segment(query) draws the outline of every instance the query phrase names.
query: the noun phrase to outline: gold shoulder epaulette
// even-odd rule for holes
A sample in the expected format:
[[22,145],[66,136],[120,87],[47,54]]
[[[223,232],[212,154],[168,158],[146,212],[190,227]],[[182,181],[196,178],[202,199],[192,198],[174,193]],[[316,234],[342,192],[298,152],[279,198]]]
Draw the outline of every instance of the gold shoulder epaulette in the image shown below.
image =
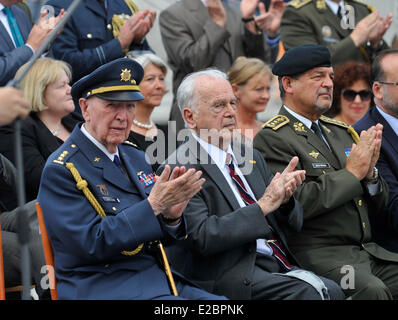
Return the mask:
[[374,12],[375,10],[375,8],[373,6],[366,3],[362,1],[358,0],[352,0],[352,1],[360,4],[366,6],[369,10],[370,12]]
[[134,147],[138,149],[139,147],[135,144],[127,140],[126,140],[122,143],[127,144]]
[[266,122],[262,127],[263,128],[270,128],[274,130],[275,131],[277,130],[288,123],[289,123],[290,120],[285,116],[283,115],[279,115],[275,116]]
[[321,121],[336,125],[344,128],[348,128],[350,126],[344,122],[333,119],[325,116],[321,116],[320,119]]
[[311,2],[313,1],[311,0],[293,0],[287,3],[289,4],[286,5],[294,7],[296,9],[298,9]]

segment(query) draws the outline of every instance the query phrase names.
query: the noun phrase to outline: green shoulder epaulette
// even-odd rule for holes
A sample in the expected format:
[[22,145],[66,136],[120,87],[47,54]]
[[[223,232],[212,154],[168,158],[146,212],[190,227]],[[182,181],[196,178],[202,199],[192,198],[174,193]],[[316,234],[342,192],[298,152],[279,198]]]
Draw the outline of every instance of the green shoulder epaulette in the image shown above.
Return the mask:
[[270,128],[274,130],[275,131],[277,130],[288,123],[289,123],[290,120],[285,116],[283,115],[279,115],[275,116],[266,122],[262,127],[263,128]]
[[287,3],[289,4],[286,5],[294,7],[296,9],[298,9],[302,7],[307,4],[312,2],[312,0],[293,0]]
[[358,0],[352,0],[352,1],[360,4],[366,6],[369,10],[370,12],[374,12],[375,10],[375,8],[373,6],[366,3],[362,1]]
[[135,144],[127,140],[126,140],[122,143],[125,144],[126,144],[134,147],[138,149],[140,148]]
[[321,121],[336,125],[344,128],[348,128],[350,126],[344,122],[333,119],[325,116],[321,116],[320,119]]

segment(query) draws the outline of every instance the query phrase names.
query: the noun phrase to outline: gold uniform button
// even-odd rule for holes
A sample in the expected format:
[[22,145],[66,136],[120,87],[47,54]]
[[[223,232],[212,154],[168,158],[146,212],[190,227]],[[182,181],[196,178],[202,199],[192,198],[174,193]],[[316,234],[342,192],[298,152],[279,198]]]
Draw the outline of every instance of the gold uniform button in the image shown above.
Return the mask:
[[87,33],[87,38],[91,39],[92,38],[92,34],[90,32],[88,35]]
[[366,227],[366,226],[365,222],[362,223],[363,229],[367,228]]
[[362,200],[359,200],[358,203],[359,206],[362,206]]
[[74,144],[71,145],[72,148],[76,148],[76,145]]
[[114,211],[117,211],[117,208],[116,207],[112,207],[113,212]]
[[108,24],[107,27],[108,30],[111,30],[112,29],[112,25],[110,24]]

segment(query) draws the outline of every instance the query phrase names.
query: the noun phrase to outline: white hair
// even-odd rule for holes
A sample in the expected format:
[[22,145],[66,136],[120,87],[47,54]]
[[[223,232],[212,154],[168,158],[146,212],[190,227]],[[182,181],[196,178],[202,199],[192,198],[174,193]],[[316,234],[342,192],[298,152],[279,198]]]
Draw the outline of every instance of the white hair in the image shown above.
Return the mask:
[[198,107],[199,101],[201,97],[197,96],[195,90],[195,82],[197,78],[204,77],[211,77],[209,78],[228,80],[227,74],[217,69],[208,69],[192,73],[186,76],[181,83],[177,91],[177,103],[180,110],[182,114],[183,108],[188,108],[192,109],[198,113]]
[[147,65],[152,64],[161,69],[165,76],[167,73],[167,67],[164,61],[158,56],[152,53],[146,53],[141,55],[132,57],[132,59],[133,59],[139,63],[143,68],[144,70]]

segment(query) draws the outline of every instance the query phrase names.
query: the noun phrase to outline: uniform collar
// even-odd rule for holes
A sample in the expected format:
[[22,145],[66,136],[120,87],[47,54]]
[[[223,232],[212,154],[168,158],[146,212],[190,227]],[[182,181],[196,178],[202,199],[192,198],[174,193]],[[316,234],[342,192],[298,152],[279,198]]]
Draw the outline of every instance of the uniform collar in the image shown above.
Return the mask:
[[119,155],[118,148],[117,148],[115,153],[110,153],[106,148],[106,147],[99,142],[85,129],[85,125],[84,124],[81,126],[81,130],[84,135],[97,147],[112,161],[114,160],[114,156],[117,155],[120,159]]
[[335,15],[337,15],[338,9],[340,6],[343,10],[344,8],[344,1],[342,0],[338,3],[335,2],[330,0],[325,0],[326,3]]
[[[286,111],[290,113],[292,115],[297,119],[303,123],[308,129],[311,129],[312,121],[308,119],[303,116],[298,114],[290,109],[285,105],[282,105],[285,107]],[[318,125],[319,125],[319,121],[317,120],[314,122]]]

